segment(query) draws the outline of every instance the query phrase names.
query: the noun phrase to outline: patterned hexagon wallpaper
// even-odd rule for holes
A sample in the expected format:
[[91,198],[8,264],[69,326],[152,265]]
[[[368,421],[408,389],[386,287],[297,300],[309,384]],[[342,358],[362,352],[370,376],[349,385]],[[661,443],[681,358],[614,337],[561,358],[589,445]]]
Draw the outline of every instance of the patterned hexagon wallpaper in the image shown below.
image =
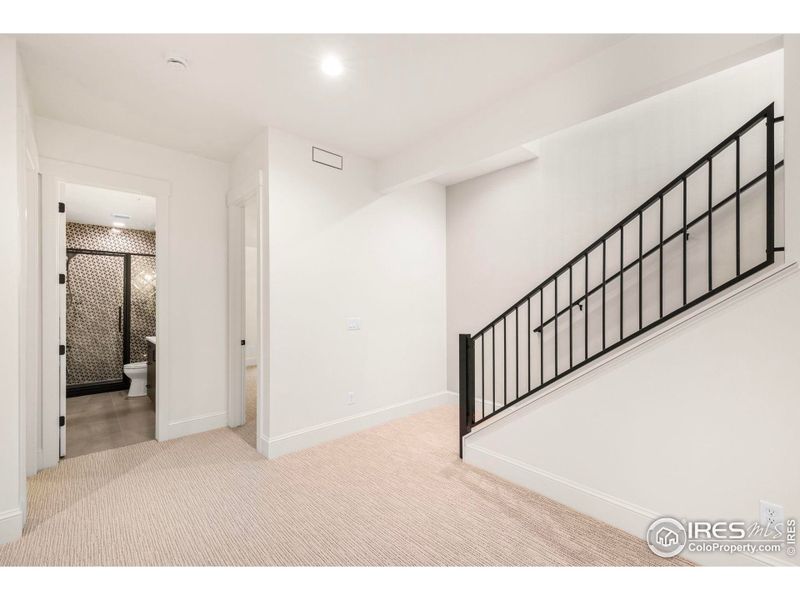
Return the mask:
[[[117,381],[122,378],[123,348],[124,260],[123,256],[85,254],[68,252],[67,283],[67,385]],[[156,297],[156,280],[155,257],[138,255],[134,253],[155,254],[155,232],[134,230],[113,230],[107,227],[74,223],[67,223],[67,248],[75,250],[98,250],[131,254],[130,362],[146,361],[146,336],[155,335]]]

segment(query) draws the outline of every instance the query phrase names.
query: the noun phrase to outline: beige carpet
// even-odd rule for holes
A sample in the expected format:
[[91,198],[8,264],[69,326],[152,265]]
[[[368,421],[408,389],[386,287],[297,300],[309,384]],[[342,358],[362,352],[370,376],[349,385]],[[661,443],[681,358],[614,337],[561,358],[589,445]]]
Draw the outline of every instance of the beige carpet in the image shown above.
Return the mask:
[[650,565],[687,564],[679,560],[665,561],[654,556],[640,540],[551,501],[462,464],[457,457],[457,408],[441,407],[272,461],[266,460],[229,428],[162,443],[152,441],[65,460],[56,468],[42,472],[29,480],[29,517],[22,540],[0,547],[0,565]]

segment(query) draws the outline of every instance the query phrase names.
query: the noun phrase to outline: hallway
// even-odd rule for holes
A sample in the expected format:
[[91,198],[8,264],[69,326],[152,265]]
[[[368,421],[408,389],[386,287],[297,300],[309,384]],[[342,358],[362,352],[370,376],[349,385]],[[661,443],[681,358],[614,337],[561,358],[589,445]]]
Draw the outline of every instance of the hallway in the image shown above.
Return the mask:
[[265,460],[233,430],[221,429],[163,443],[153,441],[65,460],[55,469],[44,470],[29,480],[29,514],[22,540],[0,547],[0,565],[644,565],[689,564],[681,559],[663,560],[653,555],[642,541],[556,503],[460,463],[455,448],[457,440],[457,408],[448,406],[421,413],[272,461]]

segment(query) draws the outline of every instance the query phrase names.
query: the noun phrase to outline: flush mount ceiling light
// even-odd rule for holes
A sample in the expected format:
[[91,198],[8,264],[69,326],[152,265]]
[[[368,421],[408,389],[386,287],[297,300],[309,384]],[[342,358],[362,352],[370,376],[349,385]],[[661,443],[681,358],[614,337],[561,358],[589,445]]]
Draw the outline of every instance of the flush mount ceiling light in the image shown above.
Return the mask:
[[188,61],[184,57],[177,55],[168,55],[165,59],[166,64],[171,70],[178,71],[183,71],[188,69]]
[[323,73],[330,77],[338,77],[343,73],[344,67],[341,61],[337,56],[329,55],[322,59],[320,67]]

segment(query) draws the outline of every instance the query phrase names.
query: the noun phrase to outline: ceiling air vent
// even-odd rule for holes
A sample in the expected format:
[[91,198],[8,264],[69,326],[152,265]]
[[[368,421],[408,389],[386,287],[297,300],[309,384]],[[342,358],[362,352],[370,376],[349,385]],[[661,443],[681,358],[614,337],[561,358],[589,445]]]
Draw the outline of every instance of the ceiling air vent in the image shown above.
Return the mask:
[[339,155],[317,147],[312,147],[312,161],[326,166],[340,170],[343,170],[343,157]]

